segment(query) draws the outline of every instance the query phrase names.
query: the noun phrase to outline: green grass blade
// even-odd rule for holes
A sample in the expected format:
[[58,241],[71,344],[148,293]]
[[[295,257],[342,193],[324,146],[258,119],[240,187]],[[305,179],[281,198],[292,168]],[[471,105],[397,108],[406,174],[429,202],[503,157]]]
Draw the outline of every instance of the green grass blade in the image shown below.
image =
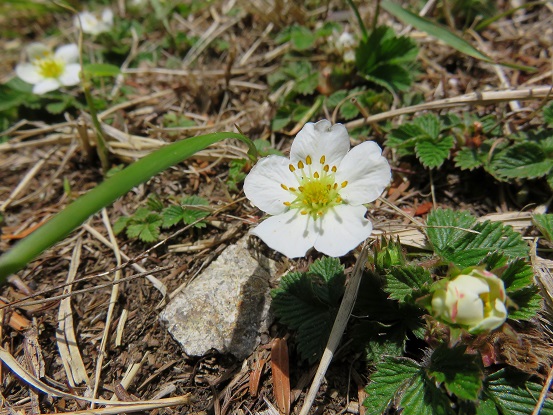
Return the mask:
[[156,151],[139,160],[107,179],[96,187],[74,201],[50,220],[27,237],[20,241],[12,248],[0,256],[0,285],[4,282],[7,276],[21,269],[45,250],[61,240],[84,222],[87,218],[113,202],[136,186],[146,181],[155,175],[195,154],[210,145],[228,138],[238,139],[248,144],[251,153],[255,151],[255,146],[248,138],[240,134],[229,132],[220,132],[194,137],[171,144]]
[[[419,30],[423,31],[432,36],[437,38],[457,50],[467,55],[484,61],[490,63],[496,63],[493,59],[480,51],[462,38],[457,35],[447,28],[429,20],[421,17],[388,0],[381,1],[381,7],[394,16]],[[499,63],[499,64],[517,69],[524,70],[530,72],[535,72],[536,68],[520,65]]]
[[495,16],[489,18],[481,21],[475,26],[474,30],[479,31],[484,29],[496,21],[504,17],[511,16],[519,10],[524,9],[528,9],[536,6],[543,5],[547,2],[544,1],[534,1],[508,10]]

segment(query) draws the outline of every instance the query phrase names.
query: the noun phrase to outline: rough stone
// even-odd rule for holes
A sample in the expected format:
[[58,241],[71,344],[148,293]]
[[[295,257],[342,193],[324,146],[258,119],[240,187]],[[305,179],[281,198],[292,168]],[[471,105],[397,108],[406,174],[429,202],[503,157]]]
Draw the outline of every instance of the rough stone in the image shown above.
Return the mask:
[[244,236],[237,244],[227,247],[213,263],[173,299],[161,313],[160,318],[170,333],[181,346],[188,356],[202,356],[210,350],[215,349],[222,353],[229,353],[240,359],[248,357],[259,343],[260,333],[267,331],[270,324],[270,280],[275,274],[276,266],[275,262],[249,249],[247,245],[248,236]]

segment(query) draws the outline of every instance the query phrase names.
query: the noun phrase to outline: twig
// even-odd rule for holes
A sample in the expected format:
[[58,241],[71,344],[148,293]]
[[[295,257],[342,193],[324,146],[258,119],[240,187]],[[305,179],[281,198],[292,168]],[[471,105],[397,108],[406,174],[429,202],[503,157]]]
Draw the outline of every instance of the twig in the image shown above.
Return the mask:
[[346,289],[326,346],[318,368],[299,415],[307,415],[312,406],[327,369],[338,346],[353,308],[363,273],[363,271],[367,258],[368,247],[365,244],[358,257]]

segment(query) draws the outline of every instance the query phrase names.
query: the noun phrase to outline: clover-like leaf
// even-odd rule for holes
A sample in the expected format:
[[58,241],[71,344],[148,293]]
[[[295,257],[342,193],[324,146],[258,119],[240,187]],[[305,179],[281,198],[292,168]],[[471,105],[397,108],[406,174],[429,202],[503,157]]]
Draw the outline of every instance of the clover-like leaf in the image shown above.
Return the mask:
[[403,302],[408,298],[414,295],[419,296],[423,295],[428,285],[432,283],[432,279],[428,271],[422,267],[416,266],[405,266],[392,268],[386,276],[386,280],[387,282],[384,289],[389,294],[390,298]]
[[441,166],[448,157],[455,143],[452,136],[447,136],[438,141],[424,140],[420,140],[416,142],[415,150],[417,157],[424,166],[428,168],[436,168]]
[[[163,227],[166,228],[173,226],[181,222],[185,224],[189,225],[209,215],[209,212],[201,208],[201,206],[208,206],[209,202],[205,199],[198,196],[189,196],[182,199],[180,206],[171,206],[163,210],[162,214],[163,220]],[[198,228],[204,227],[206,226],[205,222],[197,222],[194,226]],[[194,207],[198,205],[198,209]]]

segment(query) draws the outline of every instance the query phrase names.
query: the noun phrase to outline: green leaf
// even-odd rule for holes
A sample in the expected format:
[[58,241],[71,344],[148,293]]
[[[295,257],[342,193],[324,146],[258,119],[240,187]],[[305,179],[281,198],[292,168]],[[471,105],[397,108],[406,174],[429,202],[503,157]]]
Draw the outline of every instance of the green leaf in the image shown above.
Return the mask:
[[296,50],[301,51],[311,48],[316,40],[316,36],[307,28],[303,26],[293,26],[291,30],[290,37],[291,42],[293,46]]
[[123,231],[127,226],[131,218],[132,217],[126,216],[120,216],[116,221],[113,226],[113,230],[116,235],[117,235]]
[[497,177],[504,180],[515,178],[533,179],[545,176],[553,169],[553,158],[548,158],[540,145],[533,142],[525,142],[511,146],[500,152],[493,157],[490,167]]
[[[189,196],[181,199],[181,206],[170,206],[163,210],[162,216],[163,218],[163,227],[168,228],[182,222],[187,225],[191,224],[200,219],[204,218],[209,215],[209,212],[203,209],[197,209],[192,206],[208,206],[209,202],[205,199],[197,196]],[[200,222],[194,225],[198,228],[205,227],[205,222]]]
[[487,155],[485,154],[479,149],[467,147],[462,147],[457,153],[454,158],[455,166],[463,170],[469,170],[471,171],[484,165],[486,161]]
[[455,143],[452,136],[447,136],[439,141],[435,142],[427,140],[419,140],[415,147],[415,151],[418,158],[423,165],[428,168],[436,168],[441,166],[448,157]]
[[392,406],[404,415],[443,415],[452,413],[447,396],[430,382],[426,376],[423,369],[414,361],[404,358],[385,356],[383,360],[377,364],[375,371],[371,376],[371,381],[365,389],[368,395],[363,404],[367,409],[365,415],[380,415],[387,412],[388,408]]
[[552,126],[553,124],[553,103],[550,102],[548,105],[543,108],[543,113],[544,121],[550,126]]
[[162,220],[159,214],[150,212],[147,216],[132,217],[128,224],[126,233],[129,238],[138,238],[145,242],[153,242],[157,241],[160,235],[159,229],[162,223]]
[[532,218],[533,222],[538,229],[546,240],[553,242],[553,214],[535,214]]
[[439,383],[443,383],[447,391],[455,395],[460,399],[476,401],[482,388],[483,373],[477,361],[480,357],[475,354],[470,355],[466,353],[466,346],[461,346],[449,349],[447,346],[441,346],[433,352],[428,372],[429,376],[433,378]]
[[543,298],[539,292],[539,289],[535,286],[531,286],[512,292],[508,293],[509,298],[516,304],[517,308],[509,311],[508,318],[515,320],[522,320],[526,321],[534,318],[542,306]]
[[287,325],[290,329],[297,330],[297,347],[301,358],[313,363],[319,358],[323,351],[329,336],[344,290],[345,278],[343,267],[339,264],[339,260],[334,258],[324,258],[314,262],[311,266],[308,273],[293,272],[286,275],[282,278],[278,288],[272,290],[273,304],[275,313],[283,324]]
[[424,132],[426,137],[433,141],[438,141],[439,137],[442,130],[442,124],[439,119],[435,114],[429,113],[415,118],[413,120],[413,124],[418,127]]
[[432,283],[432,279],[429,272],[424,268],[417,266],[406,266],[402,267],[393,267],[386,276],[386,283],[384,290],[389,293],[390,298],[403,302],[409,297],[423,295],[428,285]]
[[393,30],[386,26],[381,26],[374,29],[366,40],[362,40],[356,50],[356,65],[360,73],[368,80],[384,87],[392,91],[400,91],[408,89],[412,83],[414,74],[414,65],[418,50],[416,43],[408,37],[402,36],[396,36]]
[[[380,3],[382,8],[407,24],[408,24],[435,37],[457,50],[467,55],[491,63],[495,63],[491,58],[474,47],[469,43],[454,33],[448,28],[440,25],[434,22],[417,15],[388,0],[384,0]],[[515,65],[520,69],[532,72],[537,71],[534,67]]]
[[513,231],[510,226],[505,226],[498,222],[491,222],[475,223],[476,219],[466,212],[456,212],[452,210],[443,210],[439,209],[430,214],[427,221],[428,228],[427,233],[436,253],[446,260],[453,263],[461,268],[477,265],[490,253],[499,252],[508,257],[526,257],[528,253],[528,247],[518,232]]
[[[527,415],[533,413],[537,401],[542,390],[542,386],[533,382],[527,381],[527,376],[520,372],[516,372],[512,370],[502,369],[487,378],[485,382],[485,394],[491,398],[500,410],[502,414],[515,415]],[[544,415],[553,413],[553,401],[550,399],[546,399],[540,413]]]
[[238,139],[246,143],[249,147],[251,154],[256,154],[256,150],[251,140],[240,134],[229,132],[221,132],[194,137],[168,145],[148,155],[107,179],[92,190],[80,197],[27,237],[19,242],[9,250],[0,256],[0,284],[4,281],[7,276],[21,269],[43,251],[62,239],[86,220],[90,216],[111,203],[137,185],[146,181],[156,174],[180,162],[212,144],[228,138]]
[[501,274],[501,278],[504,282],[507,293],[510,293],[531,286],[533,283],[534,273],[532,267],[522,259],[518,259],[509,263],[506,268]]
[[492,400],[489,399],[485,400],[481,400],[477,408],[476,415],[499,415],[497,408],[495,404]]
[[104,76],[114,77],[118,76],[121,72],[120,68],[116,66],[111,64],[99,63],[91,63],[83,65],[83,71],[86,76],[95,77],[106,77]]

